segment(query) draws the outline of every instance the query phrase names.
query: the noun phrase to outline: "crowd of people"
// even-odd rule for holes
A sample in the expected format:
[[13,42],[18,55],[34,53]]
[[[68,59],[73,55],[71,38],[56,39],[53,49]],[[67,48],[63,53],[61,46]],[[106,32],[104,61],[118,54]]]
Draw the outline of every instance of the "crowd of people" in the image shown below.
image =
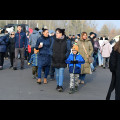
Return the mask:
[[[69,36],[66,36],[65,31],[65,29],[57,28],[54,33],[50,34],[48,28],[46,27],[42,28],[42,34],[39,34],[39,29],[35,28],[32,33],[33,34],[29,34],[29,31],[25,33],[22,29],[20,25],[18,25],[17,28],[17,32],[16,34],[13,30],[9,35],[7,31],[5,31],[5,36],[0,37],[0,70],[3,70],[4,59],[6,58],[6,54],[8,58],[8,54],[9,52],[10,64],[11,62],[10,69],[17,70],[18,68],[18,59],[22,60],[21,61],[21,70],[25,69],[24,66],[24,62],[25,58],[28,62],[28,66],[32,64],[32,71],[33,79],[37,79],[37,84],[42,84],[42,82],[47,85],[48,79],[47,80],[49,74],[51,80],[56,80],[56,90],[60,92],[64,92],[63,91],[64,71],[67,66],[69,67],[70,79],[70,89],[69,94],[71,94],[79,90],[78,89],[79,84],[84,84],[86,75],[96,71],[96,67],[98,66],[103,67],[103,69],[109,68],[109,61],[112,50],[112,48],[109,42],[109,39],[105,36],[98,38],[96,33],[92,32],[91,31],[89,35],[85,32],[80,33],[82,34],[77,34],[77,37],[74,35],[69,34]],[[44,77],[43,82],[41,76],[41,75],[43,71],[44,73]],[[28,47],[29,45],[30,52],[28,52]]]

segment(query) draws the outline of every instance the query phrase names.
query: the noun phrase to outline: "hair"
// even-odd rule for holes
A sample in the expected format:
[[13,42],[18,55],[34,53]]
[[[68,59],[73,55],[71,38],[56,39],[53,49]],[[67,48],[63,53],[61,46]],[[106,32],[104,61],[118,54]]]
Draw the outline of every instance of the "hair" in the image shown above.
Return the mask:
[[114,51],[116,51],[120,53],[120,38],[119,36],[119,41],[117,42],[113,48],[114,48]]
[[16,26],[19,27],[20,26],[21,27],[20,23],[19,25]]
[[37,28],[34,28],[34,30],[39,31],[39,28],[35,27]]
[[58,32],[63,34],[61,35],[65,35],[65,29],[58,28],[54,31],[58,31]]
[[46,29],[42,28],[42,31],[44,32],[49,29]]
[[81,35],[81,40],[83,36],[85,33],[87,36],[87,33],[86,32],[82,32]]

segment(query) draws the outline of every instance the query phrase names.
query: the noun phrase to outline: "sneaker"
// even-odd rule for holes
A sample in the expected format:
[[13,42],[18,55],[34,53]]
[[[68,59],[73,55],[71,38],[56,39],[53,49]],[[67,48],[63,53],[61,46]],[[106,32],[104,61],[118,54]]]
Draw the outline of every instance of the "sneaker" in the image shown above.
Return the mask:
[[36,79],[36,76],[34,75],[31,77],[34,79]]
[[59,88],[59,85],[57,85],[56,90],[60,89]]
[[17,67],[13,67],[13,70],[17,70]]
[[10,69],[14,66],[10,66],[9,69]]
[[75,92],[79,91],[78,90],[78,86],[75,86]]
[[63,90],[62,86],[59,86],[59,87],[58,91],[61,92],[63,92]]
[[23,67],[19,68],[22,70],[25,68]]
[[73,94],[74,93],[74,89],[72,88],[70,88],[69,94]]
[[0,66],[0,70],[3,70],[3,66]]

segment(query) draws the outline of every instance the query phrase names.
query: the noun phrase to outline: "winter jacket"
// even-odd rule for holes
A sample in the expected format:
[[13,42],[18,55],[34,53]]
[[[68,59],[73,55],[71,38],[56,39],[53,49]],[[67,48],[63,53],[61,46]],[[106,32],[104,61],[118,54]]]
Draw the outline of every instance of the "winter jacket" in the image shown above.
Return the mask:
[[80,42],[79,40],[77,44],[79,48],[79,51],[80,55],[84,58],[85,62],[85,64],[82,64],[81,67],[81,74],[90,74],[91,73],[91,69],[89,61],[85,52],[83,48],[82,43],[83,43],[87,51],[87,55],[88,53],[89,57],[92,56],[93,52],[93,47],[91,42],[90,39],[82,40],[81,38]]
[[100,49],[100,46],[98,40],[95,40],[94,43],[94,54],[97,54],[98,53],[98,49]]
[[28,39],[26,35],[26,33],[21,31],[19,34],[18,31],[15,35],[15,48],[27,48],[28,45],[27,44]]
[[32,66],[38,66],[38,54],[32,54],[30,59],[29,63],[32,63]]
[[65,61],[69,55],[70,53],[69,49],[68,48],[67,43],[65,38],[61,39],[57,39],[57,37],[54,41],[52,49],[52,66],[56,68],[63,68],[67,67],[67,63],[66,65]]
[[102,56],[103,57],[110,57],[111,51],[112,53],[112,48],[109,42],[110,41],[105,40],[102,45],[100,49]]
[[[36,45],[36,49],[39,50],[38,59],[38,65],[39,67],[44,66],[50,66],[51,62],[50,49],[51,44],[50,43],[50,37],[44,37],[43,35],[39,38],[38,39]],[[41,42],[43,43],[43,47],[42,48],[38,48]]]
[[94,50],[94,42],[93,38],[89,37],[90,40],[92,44]]
[[9,52],[11,53],[15,52],[15,38],[9,38],[8,45]]
[[33,33],[30,35],[29,42],[31,46],[31,47],[35,47],[36,45],[36,43],[38,39],[40,36],[41,35],[37,32],[39,31],[33,30]]
[[0,39],[0,52],[6,52],[7,47],[8,43],[8,36],[6,34],[5,36],[1,36]]
[[120,53],[118,53],[118,52],[113,50],[110,56],[109,66],[110,70],[112,73],[112,78],[111,82],[107,95],[106,100],[110,100],[110,97],[113,90],[115,89],[115,100],[120,100]]
[[[79,54],[81,53],[77,53],[75,56],[73,53],[71,53],[66,61],[67,64],[69,64],[69,71],[70,73],[79,74],[81,73],[81,64],[84,64],[85,62],[85,61],[81,55]],[[72,64],[71,61],[78,61],[78,63],[76,64]]]

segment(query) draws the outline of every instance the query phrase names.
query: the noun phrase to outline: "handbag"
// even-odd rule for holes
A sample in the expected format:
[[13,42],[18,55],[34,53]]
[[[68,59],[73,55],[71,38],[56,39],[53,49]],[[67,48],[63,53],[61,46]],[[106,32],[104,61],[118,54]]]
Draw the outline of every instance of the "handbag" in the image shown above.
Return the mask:
[[84,45],[83,44],[82,42],[83,48],[84,50],[86,55],[87,55],[87,57],[89,61],[89,63],[93,63],[94,60],[92,56],[88,57],[90,56],[87,54],[87,50],[86,50]]

